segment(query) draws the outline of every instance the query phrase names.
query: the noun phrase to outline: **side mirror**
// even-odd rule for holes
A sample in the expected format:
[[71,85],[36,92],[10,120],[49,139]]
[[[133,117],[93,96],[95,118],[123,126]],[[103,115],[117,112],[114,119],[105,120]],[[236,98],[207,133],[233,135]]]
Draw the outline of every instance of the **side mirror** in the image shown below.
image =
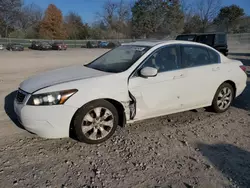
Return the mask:
[[155,77],[157,75],[158,71],[156,68],[150,67],[144,67],[144,68],[140,70],[140,75],[147,78],[148,77]]

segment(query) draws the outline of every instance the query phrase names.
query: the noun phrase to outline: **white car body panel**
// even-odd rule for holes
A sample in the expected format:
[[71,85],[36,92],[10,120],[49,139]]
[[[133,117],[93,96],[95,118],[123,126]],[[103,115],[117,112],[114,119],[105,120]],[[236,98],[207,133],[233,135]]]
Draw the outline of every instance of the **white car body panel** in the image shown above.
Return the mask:
[[[187,74],[185,78],[187,86],[186,84],[182,86],[186,88],[186,92],[185,94],[189,97],[185,99],[186,103],[185,102],[185,107],[190,107],[194,106],[198,104],[206,106],[210,105],[216,90],[217,90],[219,86],[219,85],[224,82],[219,81],[222,80],[220,72],[219,64],[214,64],[216,65],[209,65],[205,66],[188,68],[187,69],[186,68]],[[208,84],[212,82],[213,84]]]
[[[26,92],[31,93],[26,96],[24,103],[20,104],[15,101],[15,110],[21,122],[26,128],[42,137],[51,138],[69,137],[70,124],[73,117],[77,110],[86,104],[94,100],[101,99],[109,99],[114,100],[122,104],[124,108],[127,122],[131,122],[188,110],[207,106],[211,105],[215,93],[218,88],[223,82],[228,81],[234,82],[236,86],[236,97],[240,95],[246,86],[247,75],[238,67],[243,64],[239,61],[229,59],[220,53],[221,63],[203,66],[195,67],[160,73],[155,77],[145,78],[132,76],[137,67],[153,52],[160,47],[173,44],[189,44],[207,47],[215,51],[213,48],[202,44],[183,41],[168,41],[166,42],[142,42],[132,43],[132,45],[142,45],[151,46],[153,47],[149,50],[128,69],[121,73],[108,73],[84,67],[74,66],[47,72],[30,78],[20,84],[20,88]],[[48,106],[33,106],[25,105],[31,94],[40,94],[63,90],[76,89],[79,91],[68,99],[64,105]],[[132,119],[129,105],[132,100],[129,94],[130,92],[136,100],[136,116]]]
[[69,128],[72,118],[77,110],[77,108],[70,106],[66,105],[46,106],[29,106],[21,104],[18,104],[15,100],[14,105],[14,109],[17,115],[20,122],[25,128],[27,130],[33,133],[35,133],[41,137],[46,138],[58,138],[69,137]]
[[45,93],[54,91],[58,91],[68,89],[77,88],[78,92],[74,94],[74,98],[72,97],[67,100],[65,104],[71,106],[78,108],[82,107],[85,104],[91,101],[98,99],[111,99],[116,100],[121,102],[130,100],[129,99],[128,95],[127,82],[125,78],[122,74],[118,74],[114,75],[108,75],[91,78],[83,80],[78,80],[70,82],[58,84],[53,86],[42,89],[34,93],[36,94]]
[[185,88],[183,87],[185,80],[186,70],[175,70],[177,71],[172,71],[160,73],[155,77],[150,78],[134,77],[130,78],[129,83],[129,90],[136,99],[137,103],[137,111],[136,118],[140,119],[149,116],[162,112],[170,112],[174,110],[183,108],[183,99],[182,94],[184,97]]
[[99,71],[82,66],[71,66],[69,67],[68,67],[57,69],[36,75],[31,77],[20,84],[20,88],[27,92],[32,93],[43,88],[56,85],[62,83],[78,80],[79,80],[96,77],[110,74],[105,72]]

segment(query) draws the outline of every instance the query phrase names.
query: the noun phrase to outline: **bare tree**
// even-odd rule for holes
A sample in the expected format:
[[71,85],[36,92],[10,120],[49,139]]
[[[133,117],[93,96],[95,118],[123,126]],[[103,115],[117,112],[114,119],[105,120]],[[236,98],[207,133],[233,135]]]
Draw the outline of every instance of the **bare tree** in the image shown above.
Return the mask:
[[221,7],[221,0],[197,0],[196,8],[197,10],[197,14],[200,18],[202,22],[202,27],[203,33],[205,30],[208,26],[218,14]]
[[124,0],[121,0],[118,7],[117,12],[118,16],[118,20],[122,22],[125,22],[129,20],[131,16],[130,5],[125,3]]
[[102,20],[109,28],[113,28],[114,26],[115,21],[116,23],[117,18],[116,11],[117,13],[118,4],[110,0],[106,2],[103,7],[103,13],[98,13],[98,14],[102,19]]
[[117,11],[117,20],[115,24],[116,31],[120,33],[123,33],[128,36],[131,32],[130,33],[131,28],[130,23],[131,13],[131,9],[129,5],[122,0],[121,0],[118,6]]
[[15,27],[16,25],[16,21],[20,15],[21,5],[22,7],[22,1],[20,0],[0,0],[0,21],[1,19],[3,23],[4,21],[5,36],[6,38],[8,35],[8,29],[11,27]]
[[42,20],[43,14],[43,10],[37,5],[33,3],[32,4],[24,6],[21,11],[20,18],[19,16],[18,22],[20,29],[24,30],[24,31],[37,24]]
[[177,0],[140,0],[135,3],[132,9],[133,18],[132,19],[133,32],[134,36],[139,37],[144,37],[149,38],[147,37],[161,38],[170,35],[182,32],[184,23],[184,16],[181,7],[180,2]]
[[82,20],[81,16],[74,12],[70,12],[65,16],[64,21],[65,26],[68,36],[69,39],[86,39],[88,36],[88,28],[87,24],[84,24]]
[[107,0],[109,1],[106,1],[103,7],[103,11],[101,13],[97,13],[97,16],[102,19],[100,20],[109,31],[107,32],[113,33],[111,34],[116,35],[116,39],[120,37],[120,34],[128,36],[131,32],[130,33],[131,28],[130,24],[131,14],[131,9],[130,4],[129,4],[123,0],[120,0],[120,2],[116,2],[111,0]]
[[195,10],[193,5],[191,5],[193,4],[185,0],[181,0],[180,2],[182,11],[183,12],[185,17],[183,18],[185,18],[185,22],[189,22],[195,14]]

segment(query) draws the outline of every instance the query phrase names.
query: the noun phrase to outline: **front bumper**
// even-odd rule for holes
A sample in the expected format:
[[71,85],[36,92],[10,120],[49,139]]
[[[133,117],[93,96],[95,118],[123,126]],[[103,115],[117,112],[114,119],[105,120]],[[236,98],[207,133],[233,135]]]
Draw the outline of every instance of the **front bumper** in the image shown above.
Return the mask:
[[14,109],[16,114],[19,121],[24,127],[27,130],[38,135],[39,136],[45,138],[60,138],[69,137],[69,133],[70,125],[72,118],[76,112],[77,108],[65,105],[45,106],[33,106],[25,105],[29,97],[26,97],[26,99],[23,103],[23,104],[18,103],[15,99],[14,104]]

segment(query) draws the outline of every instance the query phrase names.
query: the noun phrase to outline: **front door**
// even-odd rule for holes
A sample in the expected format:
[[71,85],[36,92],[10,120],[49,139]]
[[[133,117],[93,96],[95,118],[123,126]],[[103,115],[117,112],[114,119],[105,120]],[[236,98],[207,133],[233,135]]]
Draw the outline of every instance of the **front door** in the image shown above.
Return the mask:
[[[136,114],[135,119],[143,119],[143,118],[166,114],[181,108],[183,103],[182,96],[184,94],[185,90],[183,86],[186,84],[185,79],[186,75],[185,70],[181,69],[180,64],[180,55],[179,46],[175,45],[166,46],[158,50],[151,55],[148,59],[144,61],[141,67],[139,67],[135,74],[130,77],[129,82],[129,90],[131,94],[135,97],[136,101]],[[145,78],[140,75],[140,70],[145,67],[153,67],[158,69],[158,74],[154,77]]]

